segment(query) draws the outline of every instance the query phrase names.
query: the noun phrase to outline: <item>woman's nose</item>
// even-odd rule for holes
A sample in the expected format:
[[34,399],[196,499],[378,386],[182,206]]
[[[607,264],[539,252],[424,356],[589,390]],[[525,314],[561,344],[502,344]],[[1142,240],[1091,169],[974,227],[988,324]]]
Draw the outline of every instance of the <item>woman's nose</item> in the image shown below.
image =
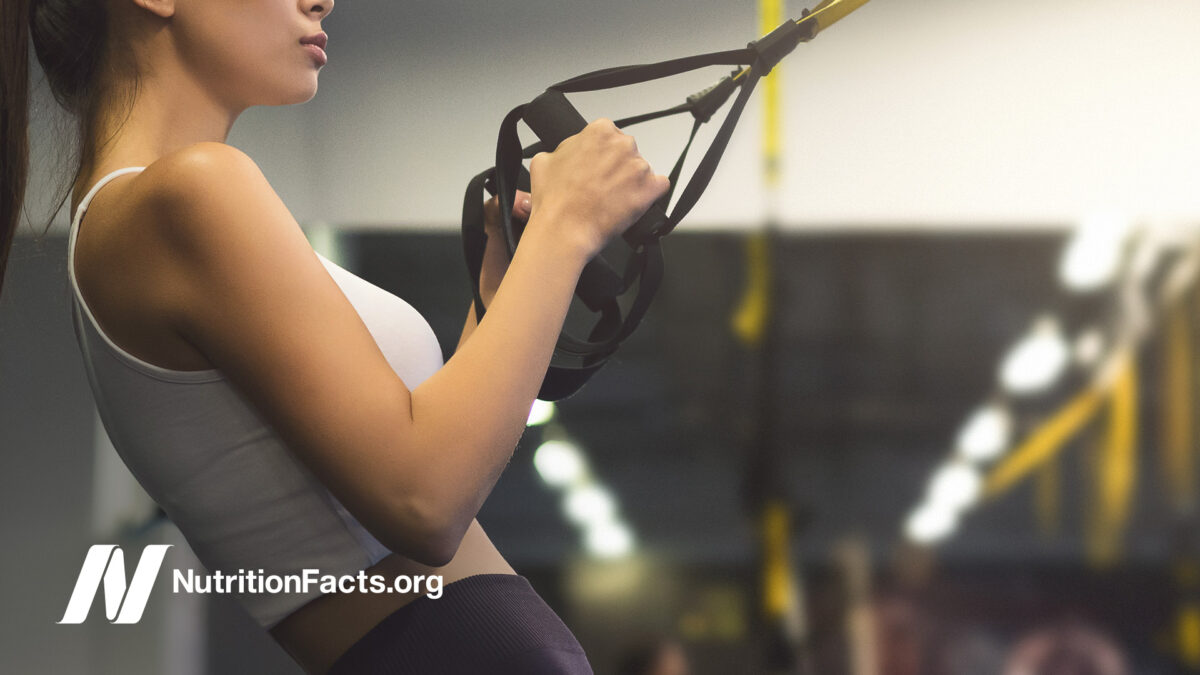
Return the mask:
[[307,11],[308,13],[317,14],[319,18],[323,18],[331,13],[334,5],[334,0],[321,0],[314,2],[311,0],[301,0],[308,5]]

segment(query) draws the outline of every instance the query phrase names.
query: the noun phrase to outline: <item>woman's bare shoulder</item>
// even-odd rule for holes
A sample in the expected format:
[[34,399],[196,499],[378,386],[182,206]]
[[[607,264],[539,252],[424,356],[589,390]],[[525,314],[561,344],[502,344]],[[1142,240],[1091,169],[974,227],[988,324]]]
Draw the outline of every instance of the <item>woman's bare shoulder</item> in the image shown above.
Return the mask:
[[199,142],[176,150],[163,156],[147,166],[140,177],[142,195],[153,207],[164,208],[194,205],[197,200],[214,200],[236,188],[256,187],[269,189],[269,185],[255,161],[241,150],[228,144],[216,142]]
[[248,243],[247,238],[303,237],[300,228],[254,160],[241,150],[223,143],[201,142],[182,148],[160,158],[145,168],[139,190],[140,211],[146,222],[153,223],[161,242],[176,253],[195,260]]
[[[235,168],[248,165],[258,169],[252,158],[237,147],[226,143],[211,141],[205,141],[184,146],[164,155],[147,167],[146,175],[156,174],[158,179],[170,178],[178,172],[199,171]],[[188,177],[185,172],[182,177]]]
[[219,143],[203,143],[189,146],[152,162],[137,175],[123,177],[119,184],[98,193],[76,244],[75,272],[80,289],[105,331],[122,347],[148,361],[164,367],[187,370],[211,367],[205,358],[178,336],[176,326],[187,281],[179,242],[190,242],[190,253],[227,244],[236,223],[215,215],[213,202],[229,201],[232,184],[249,184],[249,191],[264,200],[275,196],[252,160],[238,149]]

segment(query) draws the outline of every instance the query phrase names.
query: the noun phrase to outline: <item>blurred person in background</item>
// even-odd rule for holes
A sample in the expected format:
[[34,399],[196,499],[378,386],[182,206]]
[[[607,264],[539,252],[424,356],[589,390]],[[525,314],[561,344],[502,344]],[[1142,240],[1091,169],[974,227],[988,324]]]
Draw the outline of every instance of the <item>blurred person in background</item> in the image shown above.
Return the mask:
[[690,675],[691,671],[686,653],[682,644],[676,639],[661,636],[647,639],[630,647],[619,660],[618,675]]
[[929,666],[929,654],[932,634],[930,620],[924,611],[908,598],[898,594],[881,595],[873,601],[874,627],[874,638],[878,654],[876,659],[882,675],[922,675]]
[[1129,675],[1130,671],[1126,658],[1120,649],[1110,638],[1094,628],[1077,621],[1069,621],[1058,625],[1039,629],[1019,640],[1012,650],[1004,670],[1004,675]]

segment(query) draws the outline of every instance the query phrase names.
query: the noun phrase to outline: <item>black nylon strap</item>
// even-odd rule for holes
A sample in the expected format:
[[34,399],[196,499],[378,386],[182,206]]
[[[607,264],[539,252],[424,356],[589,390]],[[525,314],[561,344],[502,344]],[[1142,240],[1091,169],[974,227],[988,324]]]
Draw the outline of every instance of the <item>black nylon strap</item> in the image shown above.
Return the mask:
[[471,180],[466,190],[462,222],[462,235],[464,254],[471,279],[471,285],[477,322],[482,320],[485,310],[481,296],[480,281],[487,240],[484,224],[485,220],[484,205],[481,196],[484,191],[484,185],[494,172],[494,169],[488,169]]
[[726,148],[748,100],[760,78],[758,67],[754,65],[746,76],[746,80],[712,143],[699,163],[696,170],[670,215],[663,235],[669,233],[689,213],[706,189]]
[[[715,65],[751,66],[688,98],[686,104],[617,121],[620,128],[689,111],[696,118],[688,139],[670,174],[671,189],[656,203],[664,212],[675,194],[685,161],[701,125],[708,121],[736,90],[740,90],[715,137],[666,220],[649,232],[625,233],[633,250],[618,263],[625,268],[598,276],[584,271],[575,295],[601,316],[584,340],[561,332],[539,398],[553,401],[575,392],[616,350],[641,322],[663,279],[664,263],[660,241],[690,212],[708,186],[758,80],[802,40],[811,38],[811,29],[798,30],[791,21],[747,48],[686,57],[656,63],[603,69],[568,79],[547,89],[564,93],[594,91],[645,82]],[[522,148],[516,125],[526,116],[526,105],[511,110],[501,125],[497,141],[495,166],[473,178],[468,186],[463,209],[463,241],[478,321],[485,315],[479,284],[487,237],[484,227],[484,193],[491,190],[497,195],[507,251],[511,260],[520,239],[512,221],[513,200],[521,180],[529,181],[523,162],[544,149],[542,141]],[[623,298],[637,286],[624,320],[618,298]],[[573,118],[578,116],[564,99],[555,98]],[[610,285],[617,279],[620,287]]]
[[[621,129],[645,122],[651,121],[689,112],[694,112],[696,105],[690,102],[670,108],[654,112],[641,114],[614,121],[614,125]],[[523,159],[529,159],[545,149],[540,141],[525,147],[523,151]]]
[[517,180],[523,154],[516,126],[524,112],[524,106],[519,106],[511,111],[502,122],[497,143],[495,171],[494,177],[497,189],[500,213],[504,227],[507,250],[510,258],[515,252],[517,243],[511,223],[511,216],[516,189]]
[[615,126],[622,128],[679,114],[691,111],[693,106],[689,103],[685,103],[675,107],[655,112],[634,116],[618,120],[614,122]]
[[[705,122],[697,117],[694,123],[688,139],[677,161],[668,177],[670,186],[666,194],[660,199],[660,203],[664,210],[668,207],[674,193],[689,151],[699,130]],[[655,243],[673,229],[669,218],[666,226],[653,233]]]
[[565,93],[574,93],[600,90],[641,83],[664,78],[705,67],[720,65],[741,66],[753,64],[759,56],[753,49],[745,48],[686,57],[648,64],[624,66],[598,70],[568,79],[549,87]]

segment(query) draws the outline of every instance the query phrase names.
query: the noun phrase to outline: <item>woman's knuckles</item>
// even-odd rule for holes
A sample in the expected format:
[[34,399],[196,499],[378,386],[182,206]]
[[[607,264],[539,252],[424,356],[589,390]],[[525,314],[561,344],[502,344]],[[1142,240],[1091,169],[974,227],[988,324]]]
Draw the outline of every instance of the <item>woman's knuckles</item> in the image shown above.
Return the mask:
[[563,141],[554,152],[537,154],[530,163],[535,205],[560,222],[558,227],[567,227],[595,244],[598,251],[608,239],[630,227],[669,187],[668,178],[654,173],[650,164],[638,151],[635,139],[619,130],[611,120],[602,118],[589,123],[582,132]]

